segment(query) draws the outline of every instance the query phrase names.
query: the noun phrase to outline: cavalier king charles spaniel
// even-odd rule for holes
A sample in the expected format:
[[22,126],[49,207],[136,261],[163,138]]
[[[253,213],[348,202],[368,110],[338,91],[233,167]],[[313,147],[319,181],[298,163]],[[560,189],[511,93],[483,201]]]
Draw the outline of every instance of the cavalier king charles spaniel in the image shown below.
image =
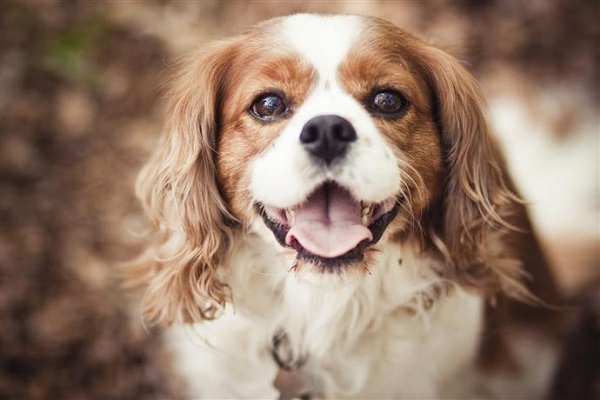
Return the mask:
[[168,129],[157,150],[140,175],[137,192],[157,231],[143,256],[135,262],[131,278],[145,289],[143,307],[147,321],[177,322],[165,338],[174,351],[176,368],[185,376],[190,396],[212,398],[486,398],[540,398],[551,382],[557,358],[558,314],[550,305],[559,300],[548,267],[490,129],[480,89],[474,79],[455,58],[380,19],[360,16],[295,15],[266,21],[239,36],[215,43],[181,61],[169,93]]

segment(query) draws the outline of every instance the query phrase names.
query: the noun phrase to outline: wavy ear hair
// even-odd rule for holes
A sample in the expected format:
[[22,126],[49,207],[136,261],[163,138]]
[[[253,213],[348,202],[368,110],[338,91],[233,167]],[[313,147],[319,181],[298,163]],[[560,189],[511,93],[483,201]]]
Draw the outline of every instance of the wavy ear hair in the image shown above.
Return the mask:
[[455,278],[474,288],[482,289],[491,296],[501,290],[514,297],[523,298],[529,297],[522,281],[524,276],[520,261],[512,257],[503,243],[503,233],[516,229],[512,224],[514,214],[523,207],[508,176],[504,161],[492,135],[485,113],[485,103],[476,80],[455,58],[440,50],[430,46],[426,46],[420,49],[422,67],[425,72],[434,103],[434,114],[441,137],[447,172],[442,214],[434,237],[438,246],[454,270]]
[[219,102],[228,80],[228,72],[235,54],[235,42],[219,42],[201,54],[194,54],[182,61],[168,93],[169,105],[167,112],[170,119],[166,132],[159,144],[157,150],[140,174],[137,182],[136,191],[145,211],[153,222],[156,236],[144,255],[134,262],[130,275],[131,284],[147,288],[143,302],[144,315],[148,321],[163,321],[169,323],[179,319],[188,322],[214,318],[228,297],[227,286],[218,279],[216,272],[222,255],[227,252],[231,234],[229,221],[233,220],[219,192],[217,184],[214,157],[218,124]]

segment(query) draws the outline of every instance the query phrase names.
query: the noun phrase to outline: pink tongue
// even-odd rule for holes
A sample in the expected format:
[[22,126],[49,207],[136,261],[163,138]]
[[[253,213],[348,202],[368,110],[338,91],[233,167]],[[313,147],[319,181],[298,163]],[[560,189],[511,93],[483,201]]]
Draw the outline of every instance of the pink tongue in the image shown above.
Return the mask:
[[326,184],[311,195],[306,201],[296,208],[295,220],[286,236],[286,244],[291,245],[296,239],[302,247],[311,253],[324,258],[334,258],[342,255],[353,249],[364,240],[372,240],[372,235],[369,229],[361,224],[361,205],[353,199],[349,192],[333,184]]

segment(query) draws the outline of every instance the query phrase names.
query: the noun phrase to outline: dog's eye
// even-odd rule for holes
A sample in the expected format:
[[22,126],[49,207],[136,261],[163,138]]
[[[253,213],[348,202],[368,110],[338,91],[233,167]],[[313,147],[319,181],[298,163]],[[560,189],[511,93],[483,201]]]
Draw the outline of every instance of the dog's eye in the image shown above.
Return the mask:
[[371,97],[369,107],[372,113],[388,117],[397,117],[406,110],[408,103],[407,99],[399,92],[392,90],[382,90],[374,93]]
[[281,95],[270,93],[268,94],[264,94],[260,96],[254,101],[249,110],[252,115],[261,120],[266,121],[270,121],[282,116],[289,111],[288,105],[285,99]]

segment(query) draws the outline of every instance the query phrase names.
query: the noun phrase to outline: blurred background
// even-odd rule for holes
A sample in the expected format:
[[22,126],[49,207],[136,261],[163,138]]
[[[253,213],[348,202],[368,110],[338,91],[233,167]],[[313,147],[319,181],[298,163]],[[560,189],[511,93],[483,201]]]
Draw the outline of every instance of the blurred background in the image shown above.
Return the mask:
[[552,260],[556,277],[564,294],[576,297],[600,277],[599,122],[599,3],[595,1],[510,1],[480,0],[315,2],[309,1],[89,1],[8,1],[0,4],[0,399],[110,399],[175,398],[180,384],[169,368],[169,356],[161,349],[159,328],[144,328],[134,300],[119,288],[116,267],[141,251],[146,222],[133,195],[134,178],[158,139],[164,119],[160,88],[166,83],[165,71],[177,57],[209,41],[243,31],[248,25],[275,16],[298,12],[360,13],[383,17],[436,44],[465,61],[481,83],[489,102],[491,117],[523,196],[528,199],[535,225]]

